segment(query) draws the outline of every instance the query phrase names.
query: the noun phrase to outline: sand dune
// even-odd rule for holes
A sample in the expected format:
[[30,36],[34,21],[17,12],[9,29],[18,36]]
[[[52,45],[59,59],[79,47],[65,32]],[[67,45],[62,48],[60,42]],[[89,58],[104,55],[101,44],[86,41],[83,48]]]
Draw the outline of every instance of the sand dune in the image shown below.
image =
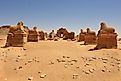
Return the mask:
[[[0,81],[47,81],[120,81],[121,79],[121,51],[120,46],[121,48],[121,43],[119,42],[118,49],[105,49],[94,51],[88,51],[89,48],[92,48],[96,46],[94,45],[79,45],[82,44],[77,42],[71,41],[38,41],[40,42],[35,42],[27,43],[24,48],[20,47],[16,47],[0,48],[0,65],[1,63],[0,70]],[[0,43],[2,47],[3,42],[1,41]]]

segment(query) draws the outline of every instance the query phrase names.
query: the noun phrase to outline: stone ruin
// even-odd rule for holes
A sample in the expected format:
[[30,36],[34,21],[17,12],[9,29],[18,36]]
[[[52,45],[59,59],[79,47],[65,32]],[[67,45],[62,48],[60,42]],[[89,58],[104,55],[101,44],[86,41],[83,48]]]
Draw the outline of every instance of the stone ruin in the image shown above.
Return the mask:
[[92,32],[88,27],[86,32],[82,31],[84,30],[82,28],[81,31],[78,38],[79,38],[78,41],[78,42],[83,41],[84,41],[84,45],[93,44],[97,43],[96,42],[96,34],[93,30]]
[[39,32],[39,40],[45,40],[45,35],[43,31],[39,31],[38,34]]
[[118,36],[116,32],[115,34],[115,29],[107,26],[103,21],[100,25],[101,25],[99,32],[98,30],[97,41],[97,46],[93,49],[109,48],[107,49],[112,48],[117,48],[117,36]]
[[62,38],[68,34],[68,30],[67,32],[66,28],[59,28],[61,29],[57,30],[57,36],[60,38]]
[[93,30],[92,32],[89,28],[87,28],[87,32],[84,37],[84,45],[92,44],[96,44],[96,34]]
[[49,34],[47,38],[49,40],[54,40],[56,36],[56,33],[55,35],[54,30],[52,30]]
[[65,40],[69,39],[73,40],[75,37],[75,33],[74,32],[70,32],[64,36],[63,39]]
[[85,36],[87,32],[84,32],[82,28],[80,32],[78,39],[79,37],[78,42],[83,41],[85,40]]
[[33,29],[28,31],[27,43],[28,42],[38,42],[39,36],[38,38],[39,35],[37,29],[37,27],[33,27]]
[[26,40],[26,32],[27,32],[24,27],[23,24],[25,24],[21,21],[22,22],[18,22],[16,26],[10,26],[9,31],[7,37],[6,45],[3,47],[10,47],[8,46],[19,47],[23,47],[25,42],[26,42],[25,38]]
[[64,40],[71,39],[71,40],[75,38],[75,33],[73,32],[69,32],[64,28],[59,28],[61,29],[57,30],[57,35],[59,38],[63,38]]

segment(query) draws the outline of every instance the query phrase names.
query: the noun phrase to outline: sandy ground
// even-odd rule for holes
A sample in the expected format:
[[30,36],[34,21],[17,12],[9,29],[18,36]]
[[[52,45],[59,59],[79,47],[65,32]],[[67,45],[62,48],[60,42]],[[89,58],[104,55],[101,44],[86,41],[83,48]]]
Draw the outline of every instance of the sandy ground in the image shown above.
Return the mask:
[[[32,42],[25,44],[25,46],[24,48],[20,47],[16,47],[0,48],[0,81],[121,81],[121,42],[118,42],[118,49],[105,49],[93,51],[87,51],[91,48],[95,47],[95,45],[79,45],[81,44],[80,42],[64,41],[40,41],[38,42]],[[3,46],[5,40],[0,40],[0,46]]]

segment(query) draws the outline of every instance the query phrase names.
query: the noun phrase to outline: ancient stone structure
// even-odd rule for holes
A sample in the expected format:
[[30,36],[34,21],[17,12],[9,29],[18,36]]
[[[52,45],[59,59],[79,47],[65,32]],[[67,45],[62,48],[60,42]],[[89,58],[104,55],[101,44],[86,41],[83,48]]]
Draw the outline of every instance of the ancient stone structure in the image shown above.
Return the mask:
[[57,36],[60,38],[64,38],[62,37],[67,36],[68,32],[65,28],[59,28],[61,29],[57,30]]
[[101,25],[100,30],[99,29],[98,33],[97,37],[98,35],[97,43],[97,47],[96,45],[95,49],[108,48],[117,48],[117,36],[118,36],[116,32],[115,34],[115,29],[107,26],[103,21],[100,25]]
[[7,41],[5,47],[13,46],[18,47],[23,47],[24,44],[26,40],[25,41],[26,35],[26,31],[25,31],[23,26],[23,22],[19,22],[18,21],[17,26],[11,26],[9,30],[8,36],[7,37]]
[[84,32],[82,28],[79,35],[79,37],[78,42],[83,41],[85,40],[85,36],[87,32]]
[[38,42],[39,38],[38,36],[39,36],[37,29],[37,27],[33,27],[33,29],[28,31],[28,35],[27,40],[29,42]]
[[45,36],[43,31],[39,31],[38,34],[39,32],[39,40],[45,40]]
[[70,32],[63,37],[64,40],[71,39],[71,40],[75,38],[75,33],[74,32]]
[[87,28],[87,32],[84,37],[84,43],[85,45],[92,44],[96,44],[96,34],[93,30],[92,32],[89,28]]
[[57,35],[59,38],[63,38],[64,40],[71,39],[71,40],[75,38],[75,33],[73,32],[69,32],[64,28],[59,28],[61,29],[57,30]]
[[56,38],[56,33],[55,35],[54,30],[51,30],[53,31],[49,33],[48,40],[54,40],[55,36]]

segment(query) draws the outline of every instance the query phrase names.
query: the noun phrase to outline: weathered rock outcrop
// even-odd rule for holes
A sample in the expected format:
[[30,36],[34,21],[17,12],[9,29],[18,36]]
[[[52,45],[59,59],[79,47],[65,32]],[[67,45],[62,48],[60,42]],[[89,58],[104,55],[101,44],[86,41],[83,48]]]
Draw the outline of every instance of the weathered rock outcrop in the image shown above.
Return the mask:
[[39,31],[38,34],[39,32],[39,40],[45,40],[45,35],[43,31]]
[[37,27],[33,27],[33,29],[28,31],[28,35],[27,40],[29,42],[38,42],[39,38],[38,36],[39,36],[37,29]]
[[117,48],[117,36],[118,36],[116,32],[115,34],[115,29],[107,26],[103,21],[100,25],[101,25],[99,32],[98,30],[98,34],[97,37],[98,35],[97,42],[97,47],[96,45],[95,49],[108,48]]
[[57,35],[59,38],[63,38],[64,40],[71,39],[71,40],[75,38],[75,33],[73,32],[68,32],[67,29],[63,28],[59,28],[61,29],[57,30]]
[[87,28],[87,32],[84,37],[84,43],[85,45],[90,44],[96,44],[96,34],[93,30],[92,32],[89,28]]
[[6,43],[5,47],[13,46],[16,47],[22,47],[24,44],[26,40],[25,41],[26,37],[26,30],[24,29],[23,22],[18,22],[16,26],[11,26],[9,29],[9,30]]
[[85,40],[85,36],[87,32],[83,32],[83,29],[81,29],[79,36],[78,42],[83,41]]

